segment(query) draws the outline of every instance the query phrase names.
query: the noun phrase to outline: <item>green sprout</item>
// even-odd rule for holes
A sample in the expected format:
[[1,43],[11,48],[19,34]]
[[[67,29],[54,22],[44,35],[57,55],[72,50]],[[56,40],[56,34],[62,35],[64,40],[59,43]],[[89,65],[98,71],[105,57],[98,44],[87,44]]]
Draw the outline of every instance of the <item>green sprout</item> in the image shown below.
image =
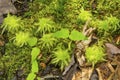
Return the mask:
[[38,32],[44,33],[53,31],[55,29],[54,22],[49,18],[43,18],[39,19],[39,20],[35,25],[39,26],[38,27],[37,33]]
[[91,63],[93,67],[94,67],[96,63],[100,62],[105,61],[104,57],[105,57],[104,49],[102,47],[94,45],[95,46],[93,46],[86,48],[86,52],[85,55],[88,62],[89,63]]
[[2,32],[3,34],[4,30],[9,30],[7,31],[11,32],[17,31],[24,26],[23,25],[21,18],[18,17],[13,15],[8,14],[6,18],[4,20],[2,25],[3,31]]
[[53,56],[52,63],[57,65],[61,67],[60,68],[62,71],[66,65],[67,66],[70,61],[70,55],[67,49],[65,50],[64,50],[59,47],[60,48],[57,48],[56,52],[55,50]]
[[14,42],[16,45],[21,47],[25,44],[27,44],[27,40],[28,41],[30,37],[30,33],[28,32],[20,32],[16,33],[16,34]]

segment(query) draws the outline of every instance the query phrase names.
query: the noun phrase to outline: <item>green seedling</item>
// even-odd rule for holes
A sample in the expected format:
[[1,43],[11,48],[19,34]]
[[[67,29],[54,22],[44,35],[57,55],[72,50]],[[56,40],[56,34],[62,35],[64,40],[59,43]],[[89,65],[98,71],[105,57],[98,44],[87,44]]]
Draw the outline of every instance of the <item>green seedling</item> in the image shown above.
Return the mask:
[[76,41],[88,39],[83,35],[83,33],[78,31],[74,29],[70,32],[69,29],[63,29],[65,28],[61,29],[61,30],[54,33],[53,36],[57,38],[67,39],[68,38],[73,41]]

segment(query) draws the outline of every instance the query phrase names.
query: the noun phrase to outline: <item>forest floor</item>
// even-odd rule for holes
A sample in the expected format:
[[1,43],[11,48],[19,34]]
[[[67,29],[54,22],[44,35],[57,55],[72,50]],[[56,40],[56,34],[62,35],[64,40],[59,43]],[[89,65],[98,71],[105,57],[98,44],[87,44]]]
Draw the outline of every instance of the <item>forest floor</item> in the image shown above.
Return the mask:
[[[77,57],[72,55],[71,61],[67,67],[62,71],[58,68],[58,66],[51,65],[47,65],[51,60],[51,55],[48,56],[47,54],[46,58],[47,58],[46,62],[40,62],[39,64],[42,68],[43,69],[36,74],[41,77],[41,80],[120,80],[120,45],[116,45],[115,42],[120,42],[120,35],[115,35],[115,39],[114,37],[113,43],[107,42],[104,44],[106,53],[105,59],[107,59],[103,62],[99,62],[101,63],[96,64],[94,68],[90,65],[79,66],[78,62],[76,60],[78,59],[76,59]],[[16,15],[20,15],[19,16],[24,14],[28,9],[27,10],[28,6],[28,3],[30,3],[26,0],[24,1],[22,2],[24,3],[15,2],[14,4],[17,10],[18,11]],[[11,80],[25,80],[24,76],[20,77],[18,76],[23,72],[19,71],[15,73],[14,73],[15,75],[14,79]],[[0,46],[4,46],[2,45],[5,44],[3,40],[2,39],[1,37],[0,39]],[[0,71],[0,78],[3,75],[2,71],[1,73]],[[91,43],[95,41],[92,38]],[[41,58],[44,55],[40,55]],[[76,51],[73,51],[73,55],[75,52]],[[1,29],[0,31],[2,31]]]

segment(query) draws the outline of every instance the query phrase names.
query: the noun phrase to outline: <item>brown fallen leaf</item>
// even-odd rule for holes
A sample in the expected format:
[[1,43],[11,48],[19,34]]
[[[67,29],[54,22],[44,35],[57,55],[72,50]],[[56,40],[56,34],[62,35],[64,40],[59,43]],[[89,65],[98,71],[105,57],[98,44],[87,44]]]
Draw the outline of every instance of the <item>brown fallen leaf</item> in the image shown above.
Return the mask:
[[120,49],[118,48],[114,45],[110,43],[105,43],[105,45],[107,49],[107,53],[116,54],[120,54]]

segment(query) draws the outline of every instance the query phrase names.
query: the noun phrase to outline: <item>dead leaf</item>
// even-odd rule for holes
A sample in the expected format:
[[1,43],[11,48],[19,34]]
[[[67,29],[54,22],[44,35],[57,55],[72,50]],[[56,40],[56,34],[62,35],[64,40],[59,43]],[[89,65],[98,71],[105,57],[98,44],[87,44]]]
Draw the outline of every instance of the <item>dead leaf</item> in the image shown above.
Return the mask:
[[110,43],[105,43],[105,45],[107,49],[107,53],[116,54],[120,54],[120,49],[118,48],[114,45]]
[[85,68],[81,68],[81,70],[77,71],[73,77],[72,80],[90,80],[90,77],[93,71],[93,68],[89,67]]

